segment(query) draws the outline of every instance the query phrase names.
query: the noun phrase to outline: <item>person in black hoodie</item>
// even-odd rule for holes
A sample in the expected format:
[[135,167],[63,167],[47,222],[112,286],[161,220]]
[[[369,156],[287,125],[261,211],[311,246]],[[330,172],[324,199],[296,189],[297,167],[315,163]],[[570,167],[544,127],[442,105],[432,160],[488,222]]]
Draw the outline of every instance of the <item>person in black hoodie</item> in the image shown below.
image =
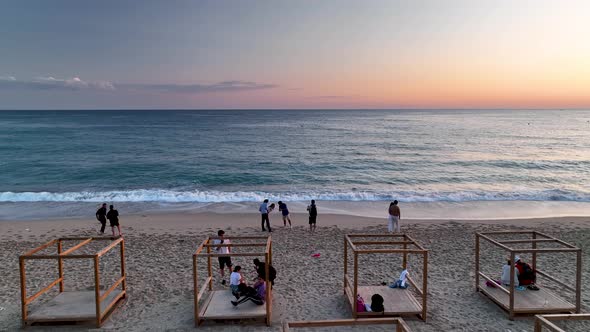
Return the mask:
[[101,224],[100,234],[104,234],[105,229],[106,225],[107,217],[106,219],[107,209],[107,204],[105,203],[103,203],[101,207],[96,212],[96,218]]
[[266,275],[266,266],[265,262],[262,262],[257,258],[253,260],[253,261],[255,265],[256,271],[259,278],[270,281],[272,285],[274,285],[274,281],[276,277],[276,271],[272,265],[269,265],[269,277],[267,280]]

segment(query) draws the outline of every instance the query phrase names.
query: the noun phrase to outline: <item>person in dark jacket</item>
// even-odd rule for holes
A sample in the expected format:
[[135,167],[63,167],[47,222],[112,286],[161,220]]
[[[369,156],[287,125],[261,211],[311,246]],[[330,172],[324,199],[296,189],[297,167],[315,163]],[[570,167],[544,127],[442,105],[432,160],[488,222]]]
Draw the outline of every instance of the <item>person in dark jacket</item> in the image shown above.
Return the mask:
[[266,266],[265,262],[262,262],[257,258],[253,260],[255,266],[256,272],[259,278],[270,281],[272,285],[274,285],[274,281],[276,278],[276,271],[272,265],[269,265],[269,277],[267,280],[266,275]]
[[316,230],[317,214],[317,208],[315,204],[315,200],[311,200],[311,204],[307,206],[307,210],[309,213],[309,218],[310,232],[314,232]]
[[104,234],[105,229],[107,220],[106,216],[107,212],[107,204],[105,203],[103,203],[101,207],[96,212],[96,218],[101,224],[100,234]]
[[117,210],[115,210],[113,205],[110,205],[110,209],[106,216],[110,223],[110,225],[112,229],[112,234],[114,238],[115,234],[115,226],[118,230],[119,236],[123,236],[122,235],[119,222],[119,214]]

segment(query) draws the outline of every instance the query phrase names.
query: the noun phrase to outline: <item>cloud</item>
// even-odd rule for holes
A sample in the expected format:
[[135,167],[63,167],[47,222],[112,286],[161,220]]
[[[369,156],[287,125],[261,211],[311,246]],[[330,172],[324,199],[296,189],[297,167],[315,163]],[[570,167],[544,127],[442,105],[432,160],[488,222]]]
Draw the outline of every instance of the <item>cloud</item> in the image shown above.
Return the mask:
[[269,89],[279,87],[274,84],[267,84],[248,81],[226,81],[210,84],[185,84],[187,85],[179,84],[129,84],[119,85],[136,90],[143,90],[167,93],[185,93],[190,94],[212,92],[229,92],[254,90]]
[[19,80],[12,76],[0,76],[0,89],[21,89],[44,90],[80,90],[84,89],[101,90],[114,90],[115,88],[111,82],[103,81],[86,81],[82,80],[78,77],[63,79],[59,79],[52,77],[37,77],[27,81]]
[[308,98],[321,99],[347,99],[360,97],[361,96],[351,95],[324,95],[320,96],[313,96]]
[[30,80],[18,80],[12,76],[0,76],[0,89],[56,90],[74,91],[83,90],[108,90],[150,92],[186,94],[193,94],[213,92],[231,92],[270,89],[278,87],[279,85],[246,81],[233,80],[209,84],[143,84],[115,83],[107,81],[86,81],[76,77],[62,79],[51,77],[37,77]]

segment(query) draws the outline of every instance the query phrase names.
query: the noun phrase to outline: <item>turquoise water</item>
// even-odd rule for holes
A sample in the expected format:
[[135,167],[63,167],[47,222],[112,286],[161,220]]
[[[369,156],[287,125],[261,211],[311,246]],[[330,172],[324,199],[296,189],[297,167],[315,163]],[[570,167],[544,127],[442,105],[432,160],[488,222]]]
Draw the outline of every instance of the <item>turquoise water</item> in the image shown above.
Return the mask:
[[258,201],[266,197],[291,201],[314,199],[337,201],[381,201],[395,199],[406,202],[527,201],[567,201],[590,202],[590,111],[442,110],[420,111],[378,110],[300,110],[167,111],[28,111],[0,112],[0,202],[239,202]]

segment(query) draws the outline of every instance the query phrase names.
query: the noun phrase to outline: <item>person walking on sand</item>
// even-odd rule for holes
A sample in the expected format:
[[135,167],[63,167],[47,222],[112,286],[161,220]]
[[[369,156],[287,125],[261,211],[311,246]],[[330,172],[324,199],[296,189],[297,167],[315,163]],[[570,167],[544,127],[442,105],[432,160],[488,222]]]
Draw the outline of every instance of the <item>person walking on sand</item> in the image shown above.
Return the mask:
[[316,230],[317,212],[317,208],[315,204],[315,200],[311,200],[311,204],[309,206],[308,204],[307,210],[309,213],[309,218],[310,232],[314,232]]
[[259,208],[259,212],[261,213],[261,221],[262,231],[266,231],[265,226],[265,222],[266,220],[266,225],[268,229],[268,232],[272,232],[270,225],[269,214],[268,199],[265,199]]
[[119,222],[119,214],[117,210],[115,210],[113,205],[110,205],[110,209],[106,216],[110,223],[110,225],[112,229],[112,234],[114,238],[115,234],[115,227],[117,228],[119,236],[123,236],[122,235]]
[[278,202],[279,210],[282,214],[282,218],[284,223],[284,227],[286,227],[287,220],[289,223],[290,230],[292,228],[292,224],[289,215],[289,211],[286,204],[281,201]]
[[101,224],[100,234],[104,234],[104,232],[106,227],[107,217],[106,219],[107,211],[107,204],[105,203],[103,203],[101,207],[96,211],[96,218]]
[[[220,270],[221,280],[222,278],[221,284],[224,285],[226,284],[226,280],[224,278],[225,274],[224,272],[224,268],[226,265],[231,276],[232,268],[232,262],[230,256],[219,256],[218,259]],[[213,245],[217,245],[224,244],[228,245],[231,244],[230,240],[224,237],[225,232],[222,230],[218,230],[218,239],[213,239]],[[226,255],[231,253],[231,248],[228,246],[219,246],[214,249],[218,254],[222,254]]]
[[401,218],[401,213],[400,209],[398,205],[398,201],[394,200],[390,205],[388,210],[389,214],[388,219],[388,229],[389,233],[398,232],[400,232],[400,227],[399,222]]

